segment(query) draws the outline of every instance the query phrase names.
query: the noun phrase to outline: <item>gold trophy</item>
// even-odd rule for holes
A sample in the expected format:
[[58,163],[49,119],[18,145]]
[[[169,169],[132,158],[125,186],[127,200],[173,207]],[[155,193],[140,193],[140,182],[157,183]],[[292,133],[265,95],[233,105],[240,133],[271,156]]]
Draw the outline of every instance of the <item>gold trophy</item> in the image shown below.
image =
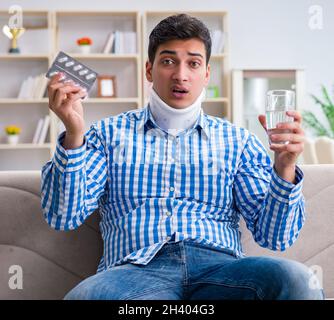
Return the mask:
[[12,40],[11,42],[11,46],[9,50],[9,53],[20,53],[20,49],[17,46],[17,39],[25,32],[25,28],[11,28],[7,25],[4,25],[3,28],[3,32],[8,38]]

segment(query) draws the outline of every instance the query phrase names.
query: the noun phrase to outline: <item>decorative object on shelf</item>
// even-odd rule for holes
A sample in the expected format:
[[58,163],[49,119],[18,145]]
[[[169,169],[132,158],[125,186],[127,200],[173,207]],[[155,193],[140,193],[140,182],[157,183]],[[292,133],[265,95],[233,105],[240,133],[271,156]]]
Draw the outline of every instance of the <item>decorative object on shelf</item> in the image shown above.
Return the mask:
[[4,25],[2,31],[3,29],[3,33],[11,40],[11,45],[8,52],[12,54],[13,53],[20,53],[20,50],[17,45],[17,41],[20,36],[25,32],[25,28],[21,27],[22,28],[11,28],[7,25]]
[[313,130],[316,136],[326,136],[334,140],[334,104],[332,100],[329,96],[327,89],[323,85],[322,87],[323,101],[322,101],[314,95],[311,96],[317,105],[320,105],[321,109],[325,116],[327,123],[328,124],[324,125],[318,120],[317,116],[310,111],[303,111],[302,114],[305,126]]
[[98,79],[98,97],[102,98],[106,97],[110,98],[111,97],[116,97],[116,77],[114,76],[108,76],[104,75],[106,76],[98,76],[97,81]]
[[7,140],[8,144],[15,145],[18,143],[19,139],[19,135],[21,131],[21,128],[15,125],[10,125],[5,127],[5,131],[7,135]]
[[82,37],[77,40],[77,43],[79,47],[80,51],[80,53],[85,54],[89,54],[90,52],[91,47],[92,43],[92,39],[88,37]]
[[211,86],[208,86],[206,90],[206,94],[207,98],[215,98],[219,97],[219,90],[218,86],[214,85],[209,85]]

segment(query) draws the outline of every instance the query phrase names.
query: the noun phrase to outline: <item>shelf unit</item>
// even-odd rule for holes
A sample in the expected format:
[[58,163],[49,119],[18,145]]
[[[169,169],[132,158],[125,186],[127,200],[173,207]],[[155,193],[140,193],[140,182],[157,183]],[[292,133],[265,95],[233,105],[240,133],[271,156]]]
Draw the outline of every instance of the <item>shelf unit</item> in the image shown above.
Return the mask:
[[[116,85],[117,97],[113,98],[101,98],[97,97],[97,80],[91,90],[87,99],[83,101],[86,129],[87,131],[90,125],[97,120],[129,110],[139,108],[142,102],[141,91],[141,37],[140,14],[136,11],[116,11],[111,12],[103,11],[56,11],[54,14],[54,20],[55,56],[60,50],[65,52],[74,58],[86,64],[100,75],[116,76]],[[110,53],[106,54],[102,53],[104,45],[109,33],[116,30],[136,32],[136,40],[137,52],[134,54],[123,53],[119,54]],[[75,40],[83,36],[92,38],[93,42],[90,54],[78,53],[78,48]],[[58,118],[57,124],[58,132],[54,134],[57,135],[64,129]],[[122,85],[127,82],[126,86]]]
[[[93,86],[88,98],[83,101],[86,129],[94,122],[100,119],[145,106],[147,102],[146,96],[145,64],[147,53],[147,42],[149,33],[160,20],[174,12],[169,11],[159,12],[145,12],[141,15],[136,11],[47,11],[25,10],[23,22],[26,31],[18,41],[18,45],[21,50],[21,54],[8,54],[9,40],[1,32],[0,37],[0,67],[7,80],[0,83],[0,170],[39,170],[53,155],[58,135],[64,128],[60,120],[48,107],[48,100],[46,96],[41,99],[17,99],[18,93],[22,82],[29,76],[36,76],[47,71],[60,49],[96,70],[100,75],[116,75],[117,98],[97,98],[97,82]],[[203,105],[205,112],[212,115],[231,119],[229,70],[228,61],[228,38],[226,38],[223,52],[212,55],[210,60],[212,84],[219,85],[220,97],[206,99]],[[116,30],[136,32],[136,41],[137,49],[136,53],[112,54],[114,53],[103,54],[102,50],[109,33]],[[210,30],[219,29],[227,33],[227,12],[187,12],[199,18],[208,26]],[[39,118],[50,115],[50,124],[45,143],[40,145],[31,143]],[[22,128],[19,144],[14,146],[6,144],[4,127],[10,124],[16,124]],[[91,37],[93,41],[91,53],[87,54],[79,53],[76,42],[79,37]],[[0,11],[0,20],[1,26],[8,23],[10,15],[7,11]]]
[[232,69],[232,89],[233,111],[232,117],[234,124],[246,128],[257,136],[262,142],[273,160],[273,152],[270,151],[267,135],[257,119],[259,114],[265,114],[265,104],[266,92],[269,90],[280,89],[291,90],[295,91],[296,97],[295,105],[297,110],[304,105],[305,89],[305,70],[300,68],[279,68],[281,69],[266,67],[268,68],[254,68]]
[[[52,13],[48,11],[30,11],[28,10],[24,12],[24,22],[25,31],[18,41],[18,45],[21,50],[21,54],[8,54],[9,40],[1,31],[0,40],[0,69],[6,81],[0,81],[0,159],[0,170],[24,169],[37,169],[44,163],[49,160],[52,154],[51,148],[55,138],[50,133],[54,128],[54,123],[50,123],[50,128],[46,138],[46,142],[40,145],[31,143],[37,123],[40,117],[44,116],[51,113],[48,107],[48,101],[46,98],[40,99],[17,99],[21,83],[29,76],[36,76],[39,74],[44,73],[52,62],[52,46],[53,44],[52,33],[53,24]],[[5,140],[5,136],[4,127],[10,124],[16,124],[22,128],[20,139],[20,143],[16,145],[8,145]],[[10,16],[7,11],[0,11],[0,24],[4,25],[8,23]]]
[[[26,169],[31,170],[40,169],[43,164],[51,158],[54,152],[57,138],[63,127],[60,120],[48,107],[48,98],[36,99],[17,99],[21,83],[29,76],[34,76],[46,72],[61,49],[70,55],[88,65],[102,75],[115,75],[120,85],[126,81],[127,86],[117,86],[118,95],[114,98],[97,98],[97,83],[95,83],[88,97],[83,103],[85,117],[86,131],[94,121],[132,109],[138,108],[142,105],[141,58],[141,31],[140,16],[137,11],[35,11],[25,10],[23,23],[26,31],[19,40],[18,44],[21,50],[21,54],[7,54],[9,40],[1,32],[0,39],[0,68],[8,77],[7,81],[0,83],[0,170]],[[129,54],[103,54],[102,50],[109,33],[116,30],[136,32],[136,38],[137,52]],[[50,124],[45,144],[31,144],[32,140],[39,118],[50,114]],[[21,127],[20,143],[16,145],[10,145],[6,143],[5,138],[4,127],[9,124],[15,124]],[[93,39],[92,51],[88,54],[82,54],[77,51],[76,39],[87,35]],[[10,17],[8,12],[0,11],[0,18],[1,25],[7,24]],[[21,160],[34,158],[34,161]]]
[[[189,11],[183,12],[196,17],[203,21],[211,32],[215,30],[219,30],[225,33],[223,52],[211,55],[209,62],[211,66],[211,73],[209,85],[216,85],[219,89],[219,97],[215,98],[207,98],[203,104],[203,109],[207,114],[219,117],[223,117],[229,120],[231,119],[230,88],[230,73],[228,59],[229,44],[228,43],[228,14],[224,11],[217,11],[213,12],[209,11]],[[149,36],[154,27],[163,19],[178,12],[172,11],[148,11],[143,14],[142,24],[143,36],[142,42],[143,44],[143,50],[142,54],[143,60],[143,70],[145,70],[145,64],[148,58],[148,51],[147,53]],[[143,88],[143,105],[147,104],[150,87],[150,85],[146,79],[145,72],[142,73]]]

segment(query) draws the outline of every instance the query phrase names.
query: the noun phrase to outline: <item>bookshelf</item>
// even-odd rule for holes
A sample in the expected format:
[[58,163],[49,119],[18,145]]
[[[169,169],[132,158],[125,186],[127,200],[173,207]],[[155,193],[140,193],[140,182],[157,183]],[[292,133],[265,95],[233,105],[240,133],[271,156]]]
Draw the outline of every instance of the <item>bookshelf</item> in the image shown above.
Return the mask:
[[[119,11],[115,12],[101,11],[34,11],[24,10],[23,27],[27,29],[18,42],[21,54],[7,54],[9,39],[0,33],[0,68],[7,77],[6,81],[0,82],[0,170],[37,170],[52,157],[55,149],[57,137],[63,128],[60,119],[48,108],[48,99],[45,95],[42,99],[17,99],[22,82],[30,76],[36,76],[46,72],[51,65],[58,52],[62,50],[91,67],[102,75],[115,75],[118,83],[116,98],[98,98],[97,93],[97,81],[89,94],[89,98],[83,102],[85,115],[86,131],[94,121],[132,109],[140,107],[142,103],[141,72],[141,26],[139,13],[134,11]],[[111,30],[130,31],[135,33],[137,49],[135,53],[103,53],[103,47],[108,35]],[[41,144],[32,142],[39,119],[50,115],[50,123],[45,142]],[[19,144],[14,145],[6,144],[5,125],[15,124],[22,128]],[[79,53],[76,41],[79,37],[91,37],[93,41],[91,53],[86,54]],[[9,13],[5,11],[0,11],[0,19],[1,25],[7,24],[10,17]],[[121,83],[128,83],[122,87]]]
[[[52,31],[53,26],[52,21],[52,13],[48,11],[30,11],[28,10],[24,12],[24,18],[23,23],[26,30],[24,34],[19,38],[18,43],[21,53],[19,54],[8,54],[9,40],[1,31],[0,40],[0,69],[6,81],[0,81],[0,159],[0,170],[16,170],[20,169],[25,170],[40,168],[41,164],[49,160],[51,155],[51,144],[54,143],[54,137],[51,136],[50,132],[53,128],[54,124],[52,123],[46,137],[45,143],[39,144],[33,144],[32,141],[35,129],[39,119],[51,113],[48,108],[48,101],[46,98],[40,99],[17,99],[22,82],[30,76],[36,76],[45,72],[52,61]],[[6,143],[6,138],[4,127],[11,124],[15,124],[22,128],[19,144],[14,145],[10,145]],[[0,23],[2,26],[7,24],[10,16],[7,11],[0,11]]]
[[[141,94],[141,37],[140,14],[135,11],[119,11],[115,12],[99,11],[56,11],[54,14],[54,21],[55,55],[61,50],[95,70],[99,75],[116,76],[116,88],[117,96],[113,98],[102,98],[98,97],[97,80],[92,88],[87,99],[83,101],[86,129],[87,131],[92,123],[103,118],[118,114],[125,111],[138,108],[141,106],[142,99]],[[110,32],[114,31],[125,32],[135,32],[136,36],[136,53],[131,53],[124,52],[120,53],[102,53]],[[76,39],[83,37],[90,37],[93,41],[90,52],[91,53],[85,54],[80,53],[76,44]],[[57,136],[60,132],[59,128],[64,128],[58,118],[57,123],[58,132],[53,133]]]
[[[47,11],[25,10],[23,22],[26,31],[18,41],[18,45],[21,50],[20,54],[7,54],[9,39],[0,32],[0,68],[7,80],[0,83],[0,170],[39,170],[52,156],[54,152],[57,138],[63,127],[59,119],[48,107],[48,99],[46,95],[39,99],[17,99],[22,82],[30,76],[36,76],[46,72],[60,50],[65,52],[97,71],[101,75],[116,76],[116,84],[117,96],[112,98],[102,98],[98,97],[96,81],[87,99],[83,101],[86,131],[94,121],[133,109],[140,108],[147,104],[147,85],[145,77],[145,63],[147,55],[147,44],[148,36],[153,27],[163,18],[174,13],[170,11],[156,12],[118,11]],[[219,96],[214,98],[207,98],[203,106],[205,112],[212,115],[231,119],[229,70],[228,61],[228,37],[226,37],[223,52],[216,53],[211,56],[211,84],[218,86]],[[135,33],[136,51],[129,53],[102,53],[109,33],[116,30]],[[197,16],[207,24],[210,30],[220,30],[227,34],[227,12],[186,12],[192,15]],[[45,142],[41,144],[32,143],[33,138],[39,119],[50,115],[50,123]],[[4,127],[10,124],[17,124],[22,130],[19,143],[15,145],[7,145]],[[75,40],[82,37],[90,37],[93,41],[90,53],[84,54],[79,51]],[[11,15],[6,11],[0,11],[0,19],[1,25],[7,24]]]
[[[203,104],[203,109],[207,114],[219,117],[223,117],[229,120],[231,119],[230,90],[230,77],[228,59],[228,53],[229,49],[228,40],[228,16],[227,12],[195,11],[189,11],[185,12],[182,12],[198,18],[205,23],[211,33],[211,37],[216,29],[224,33],[224,46],[220,52],[212,52],[210,60],[211,70],[210,81],[208,86],[216,86],[218,89],[218,97],[210,98],[207,90],[207,97]],[[145,66],[148,56],[147,52],[149,35],[155,26],[163,19],[170,15],[176,14],[181,12],[169,11],[148,11],[144,13],[142,21],[143,25],[142,29],[143,31],[143,47],[142,58],[143,70],[145,70]],[[143,84],[143,104],[147,104],[150,86],[143,72],[142,78]]]

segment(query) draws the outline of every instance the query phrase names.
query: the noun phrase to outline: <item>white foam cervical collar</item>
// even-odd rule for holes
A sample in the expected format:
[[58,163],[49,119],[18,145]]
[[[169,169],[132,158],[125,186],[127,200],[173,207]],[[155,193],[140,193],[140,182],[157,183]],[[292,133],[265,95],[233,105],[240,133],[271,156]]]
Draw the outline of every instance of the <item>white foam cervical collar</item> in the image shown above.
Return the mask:
[[180,132],[193,126],[197,119],[200,113],[202,101],[205,99],[205,88],[201,93],[194,103],[187,107],[182,109],[178,109],[171,107],[162,100],[152,87],[149,102],[149,107],[154,119],[158,126],[173,135],[176,135]]

